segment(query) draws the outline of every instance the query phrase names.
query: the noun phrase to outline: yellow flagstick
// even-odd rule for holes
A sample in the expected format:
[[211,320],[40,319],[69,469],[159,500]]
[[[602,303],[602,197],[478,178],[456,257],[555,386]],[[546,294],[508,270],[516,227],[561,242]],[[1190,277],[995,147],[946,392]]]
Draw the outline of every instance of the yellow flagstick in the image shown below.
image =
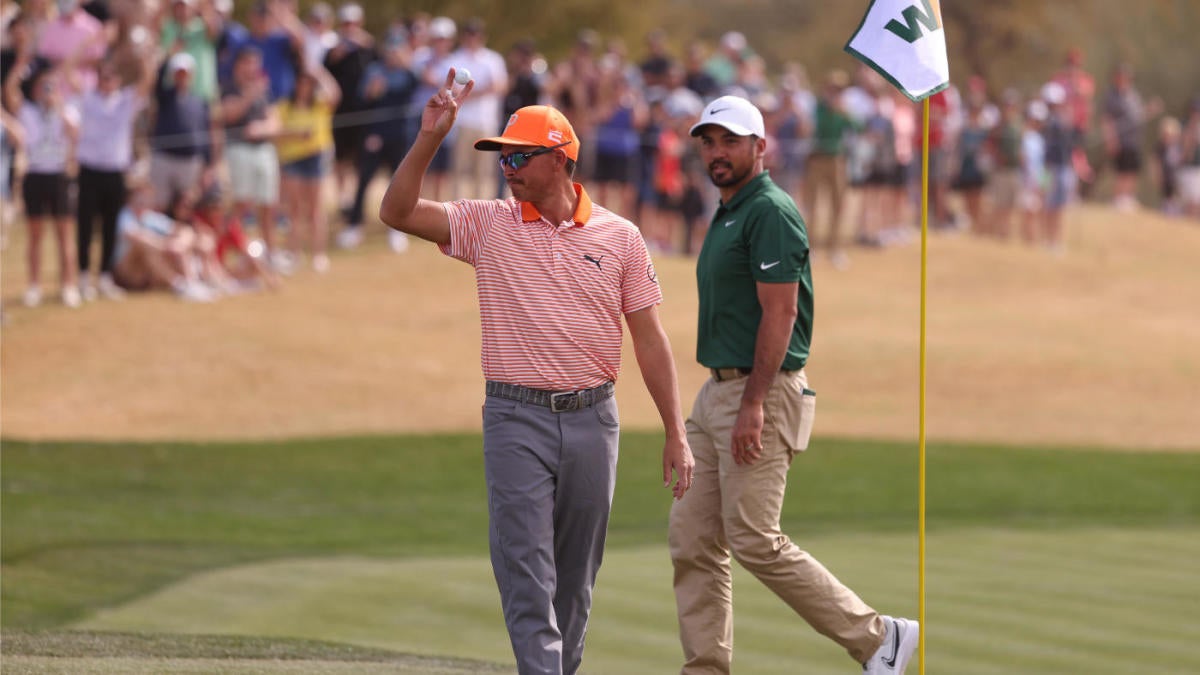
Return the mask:
[[919,535],[918,539],[919,575],[918,583],[919,601],[919,623],[920,627],[918,651],[920,662],[920,674],[924,675],[926,662],[925,653],[927,629],[926,610],[926,422],[926,318],[927,272],[928,206],[929,172],[929,126],[930,102],[928,97],[923,100],[921,221],[920,319],[919,358],[920,363],[919,386],[919,508],[918,517]]

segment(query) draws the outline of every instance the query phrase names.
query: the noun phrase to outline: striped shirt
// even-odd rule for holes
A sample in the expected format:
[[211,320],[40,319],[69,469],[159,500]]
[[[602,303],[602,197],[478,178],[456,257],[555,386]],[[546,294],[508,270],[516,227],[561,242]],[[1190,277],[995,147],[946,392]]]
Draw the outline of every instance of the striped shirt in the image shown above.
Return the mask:
[[451,242],[440,247],[444,254],[475,266],[482,330],[482,368],[486,379],[556,392],[592,388],[619,377],[624,315],[660,304],[662,297],[655,272],[641,234],[631,222],[593,203],[580,184],[574,185],[580,201],[572,219],[556,226],[547,221],[531,203],[509,200],[461,200],[444,205],[450,222]]

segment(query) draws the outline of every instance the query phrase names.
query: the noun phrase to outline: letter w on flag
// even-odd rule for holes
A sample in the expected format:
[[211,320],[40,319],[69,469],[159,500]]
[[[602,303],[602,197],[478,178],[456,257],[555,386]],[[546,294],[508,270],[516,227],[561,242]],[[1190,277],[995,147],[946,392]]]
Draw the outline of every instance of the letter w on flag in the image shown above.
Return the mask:
[[872,0],[863,20],[845,47],[846,51],[875,69],[913,101],[917,102],[946,88],[949,84],[949,71],[944,30],[938,0]]

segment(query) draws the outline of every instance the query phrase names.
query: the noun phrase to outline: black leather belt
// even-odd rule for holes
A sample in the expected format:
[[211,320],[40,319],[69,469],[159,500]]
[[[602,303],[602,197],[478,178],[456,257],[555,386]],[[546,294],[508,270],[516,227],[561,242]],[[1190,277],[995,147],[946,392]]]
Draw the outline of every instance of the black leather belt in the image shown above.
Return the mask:
[[614,382],[609,382],[594,388],[584,390],[556,392],[529,388],[523,386],[487,380],[485,388],[486,395],[547,407],[555,413],[577,410],[589,407],[613,396],[615,389]]
[[[752,368],[710,368],[710,372],[713,380],[720,382],[736,379],[749,376],[752,372]],[[793,370],[781,369],[779,372],[786,373],[796,372]]]

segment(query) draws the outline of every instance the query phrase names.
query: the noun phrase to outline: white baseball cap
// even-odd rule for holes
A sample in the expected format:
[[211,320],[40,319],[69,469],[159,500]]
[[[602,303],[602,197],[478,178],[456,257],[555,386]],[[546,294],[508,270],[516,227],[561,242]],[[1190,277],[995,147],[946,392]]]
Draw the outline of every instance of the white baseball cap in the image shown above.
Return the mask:
[[364,13],[362,7],[354,3],[347,3],[338,8],[337,15],[338,21],[344,23],[361,23],[364,18]]
[[711,124],[723,127],[737,135],[744,136],[754,135],[760,138],[766,138],[763,116],[759,109],[746,99],[738,96],[727,95],[714,100],[706,106],[699,121],[691,127],[690,134],[695,137],[703,126]]
[[196,65],[195,58],[186,52],[180,52],[171,56],[167,63],[168,72],[173,76],[176,72],[185,71],[194,72]]
[[453,20],[444,16],[439,16],[432,19],[429,24],[427,31],[429,36],[433,39],[451,39],[455,37],[457,32],[457,26]]

